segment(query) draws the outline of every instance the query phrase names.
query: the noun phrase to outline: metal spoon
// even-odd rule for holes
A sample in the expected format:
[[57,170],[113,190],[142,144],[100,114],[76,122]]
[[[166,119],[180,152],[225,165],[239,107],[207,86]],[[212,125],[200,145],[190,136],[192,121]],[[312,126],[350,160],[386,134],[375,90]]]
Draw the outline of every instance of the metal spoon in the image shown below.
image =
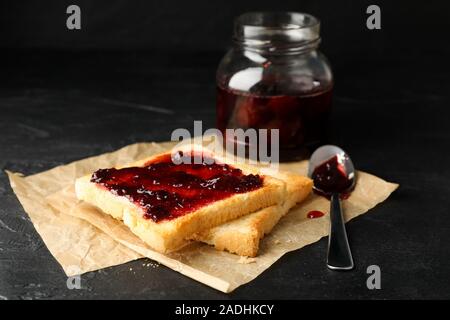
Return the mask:
[[337,270],[349,270],[353,269],[354,265],[352,256],[347,237],[340,201],[340,194],[348,192],[354,188],[355,182],[355,170],[352,162],[349,156],[339,147],[331,145],[326,145],[317,149],[312,155],[309,163],[308,176],[314,180],[315,170],[320,166],[337,156],[337,161],[343,168],[349,183],[345,185],[345,190],[340,190],[340,186],[333,186],[324,191],[324,186],[319,187],[317,181],[314,181],[314,189],[320,193],[331,197],[330,212],[330,232],[328,245],[327,262],[328,269]]

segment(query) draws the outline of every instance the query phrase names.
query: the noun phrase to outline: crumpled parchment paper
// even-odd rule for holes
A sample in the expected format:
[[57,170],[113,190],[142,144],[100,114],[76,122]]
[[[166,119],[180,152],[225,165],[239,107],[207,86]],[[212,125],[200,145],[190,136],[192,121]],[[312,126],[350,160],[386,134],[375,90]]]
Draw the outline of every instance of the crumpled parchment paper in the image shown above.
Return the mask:
[[[199,243],[194,243],[177,252],[165,255],[152,250],[129,230],[126,226],[88,204],[78,201],[75,195],[73,186],[75,179],[98,169],[129,163],[170,149],[175,143],[139,143],[130,145],[116,151],[81,160],[40,173],[26,177],[18,173],[7,172],[11,186],[47,247],[69,276],[120,264],[136,259],[147,257],[189,277],[223,292],[229,292],[255,278],[285,254],[315,242],[328,234],[329,226],[328,214],[321,218],[309,219],[305,216],[313,209],[329,213],[329,201],[313,194],[304,202],[291,210],[278,224],[270,234],[262,240],[259,255],[255,258],[242,258],[233,254],[218,251],[207,245]],[[364,172],[358,172],[356,187],[349,199],[342,202],[346,221],[365,213],[379,203],[384,201],[399,186]],[[279,165],[281,169],[289,170],[306,175],[307,161]]]

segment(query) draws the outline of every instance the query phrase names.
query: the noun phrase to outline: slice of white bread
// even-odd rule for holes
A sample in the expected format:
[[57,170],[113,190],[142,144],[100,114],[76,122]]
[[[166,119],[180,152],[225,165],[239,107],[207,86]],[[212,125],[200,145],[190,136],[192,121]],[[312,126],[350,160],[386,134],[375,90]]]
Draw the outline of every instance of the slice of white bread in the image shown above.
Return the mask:
[[253,257],[257,255],[260,241],[264,236],[270,232],[280,219],[283,216],[293,207],[298,203],[304,200],[310,193],[312,189],[313,183],[311,179],[292,173],[279,171],[276,177],[286,182],[287,193],[286,200],[281,204],[264,208],[256,212],[234,220],[208,230],[203,231],[194,235],[192,239],[212,245],[219,250],[225,250],[243,256]]
[[[216,201],[184,215],[170,220],[165,220],[158,222],[144,218],[144,210],[124,196],[117,196],[102,186],[90,181],[92,175],[90,174],[76,180],[75,187],[77,198],[97,207],[106,213],[121,221],[130,228],[130,230],[155,250],[164,253],[177,250],[189,242],[185,241],[195,233],[203,231],[263,208],[284,202],[287,187],[283,181],[263,174],[263,186],[255,190],[244,193],[238,193],[224,199]],[[231,166],[242,170],[243,174],[259,174],[260,170],[256,167],[232,163]],[[127,167],[142,166],[146,163],[162,155],[160,154],[119,168]],[[214,155],[211,156],[223,163],[227,163],[225,158]]]

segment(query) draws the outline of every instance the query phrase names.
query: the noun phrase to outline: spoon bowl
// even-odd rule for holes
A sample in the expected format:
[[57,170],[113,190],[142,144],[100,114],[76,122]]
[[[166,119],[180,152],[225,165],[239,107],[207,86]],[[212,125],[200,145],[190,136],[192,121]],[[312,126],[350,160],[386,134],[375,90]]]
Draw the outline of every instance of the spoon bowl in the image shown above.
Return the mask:
[[317,184],[315,183],[313,188],[320,193],[326,195],[332,195],[333,192],[341,193],[345,193],[350,191],[354,188],[356,180],[355,177],[355,169],[353,163],[348,155],[345,151],[338,147],[333,145],[324,145],[326,146],[319,147],[312,155],[309,162],[308,173],[308,177],[314,180],[314,174],[315,170],[328,161],[336,156],[337,163],[342,166],[342,172],[345,176],[349,183],[342,188],[336,187],[337,190],[332,190],[333,188],[326,189],[323,185]]

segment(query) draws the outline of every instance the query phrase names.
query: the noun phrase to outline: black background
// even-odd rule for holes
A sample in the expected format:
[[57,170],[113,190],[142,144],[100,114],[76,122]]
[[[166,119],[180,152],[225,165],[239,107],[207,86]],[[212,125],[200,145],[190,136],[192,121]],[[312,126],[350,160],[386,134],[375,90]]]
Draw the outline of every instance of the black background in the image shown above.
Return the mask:
[[[323,51],[333,59],[336,54],[341,58],[348,53],[353,58],[363,55],[375,57],[381,54],[391,55],[401,54],[405,55],[429,53],[443,53],[448,47],[444,37],[448,28],[448,5],[443,1],[430,0],[425,3],[406,1],[356,1],[350,0],[336,1],[316,0],[296,1],[292,0],[276,1],[259,0],[241,1],[213,1],[199,0],[190,2],[173,0],[159,1],[134,0],[130,1],[85,0],[81,1],[54,0],[44,1],[12,1],[4,0],[0,6],[2,48],[41,48],[79,50],[95,49],[132,51],[149,50],[172,53],[223,51],[230,43],[231,30],[234,17],[246,11],[305,11],[317,16],[322,20]],[[382,7],[382,30],[373,32],[365,28],[366,8],[371,4],[377,4]],[[66,17],[65,10],[71,4],[78,4],[82,10],[82,31],[72,32],[65,27]]]
[[[0,168],[31,174],[92,155],[110,151],[134,142],[168,140],[173,128],[192,128],[192,120],[203,120],[206,126],[215,126],[215,68],[230,44],[233,18],[243,12],[255,10],[302,11],[314,14],[322,20],[322,50],[332,63],[336,81],[333,120],[333,142],[345,148],[353,157],[356,167],[402,185],[387,201],[347,226],[357,268],[349,273],[330,272],[325,266],[326,239],[284,257],[255,280],[229,295],[222,294],[162,266],[154,269],[142,266],[145,260],[82,275],[82,290],[67,290],[65,274],[48,251],[11,190],[4,172],[0,177],[0,296],[10,299],[49,298],[271,298],[333,299],[449,298],[450,263],[449,178],[449,56],[450,7],[443,1],[412,2],[408,1],[157,1],[3,1],[0,6]],[[372,264],[380,265],[382,272],[382,290],[373,291],[366,289],[366,267]],[[70,31],[66,28],[66,9],[69,4],[80,5],[82,13],[82,30]],[[382,12],[382,30],[369,30],[365,27],[368,4],[379,4]],[[151,111],[149,106],[162,108],[163,112]]]

